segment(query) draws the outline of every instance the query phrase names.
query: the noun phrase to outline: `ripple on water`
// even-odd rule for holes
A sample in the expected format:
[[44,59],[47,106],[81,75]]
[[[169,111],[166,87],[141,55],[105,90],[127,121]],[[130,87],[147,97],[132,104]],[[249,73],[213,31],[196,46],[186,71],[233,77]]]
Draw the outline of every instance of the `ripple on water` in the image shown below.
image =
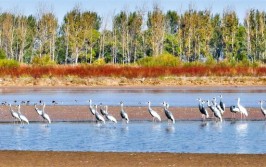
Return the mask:
[[266,144],[265,121],[241,121],[233,123],[229,121],[218,123],[212,121],[203,123],[200,121],[177,121],[175,125],[165,122],[159,123],[155,123],[147,121],[133,121],[129,124],[120,123],[116,124],[97,125],[93,123],[53,123],[47,127],[37,123],[23,126],[10,124],[1,124],[0,129],[1,133],[0,138],[0,150],[42,150],[65,151],[90,151],[143,152],[175,152],[179,153],[183,152],[190,153],[266,153]]

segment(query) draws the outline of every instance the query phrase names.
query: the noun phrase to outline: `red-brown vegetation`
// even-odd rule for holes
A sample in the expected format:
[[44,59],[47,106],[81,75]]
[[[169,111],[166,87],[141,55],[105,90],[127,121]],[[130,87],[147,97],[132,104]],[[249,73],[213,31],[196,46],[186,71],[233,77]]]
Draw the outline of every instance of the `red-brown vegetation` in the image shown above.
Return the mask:
[[212,66],[211,67],[205,66],[192,66],[170,67],[148,67],[126,66],[117,66],[113,65],[97,66],[87,66],[81,65],[77,66],[67,65],[60,65],[56,66],[22,66],[14,68],[0,68],[0,77],[7,76],[14,77],[29,76],[34,78],[47,77],[60,77],[67,76],[88,77],[119,77],[134,78],[151,77],[174,76],[229,76],[262,76],[266,75],[266,67],[234,67]]

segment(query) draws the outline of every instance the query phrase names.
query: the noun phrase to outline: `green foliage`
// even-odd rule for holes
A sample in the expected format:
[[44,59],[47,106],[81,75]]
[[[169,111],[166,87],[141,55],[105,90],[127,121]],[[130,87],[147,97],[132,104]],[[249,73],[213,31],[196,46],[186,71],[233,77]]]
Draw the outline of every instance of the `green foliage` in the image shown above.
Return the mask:
[[100,58],[96,60],[93,62],[93,65],[105,65],[106,63],[104,59],[102,58]]
[[18,62],[14,60],[0,59],[0,67],[3,68],[14,68],[19,67],[19,63]]
[[53,61],[52,61],[49,55],[45,55],[41,57],[37,56],[35,56],[32,61],[33,66],[34,65],[45,66],[51,66],[57,64]]
[[170,54],[164,54],[160,55],[156,57],[149,57],[143,58],[137,61],[137,64],[141,66],[152,67],[160,66],[163,67],[175,67],[181,64],[181,61],[176,57]]
[[6,59],[6,54],[4,50],[2,49],[0,49],[0,59]]

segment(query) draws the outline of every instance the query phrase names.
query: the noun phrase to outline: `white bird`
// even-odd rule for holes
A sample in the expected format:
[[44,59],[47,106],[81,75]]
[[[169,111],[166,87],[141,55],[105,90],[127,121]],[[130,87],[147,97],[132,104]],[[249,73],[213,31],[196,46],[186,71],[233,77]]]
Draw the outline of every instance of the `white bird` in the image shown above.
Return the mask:
[[161,119],[158,113],[151,108],[151,102],[150,101],[146,103],[148,103],[148,112],[150,113],[153,118],[153,123],[155,120],[155,118],[159,120],[157,121],[161,121]]
[[248,113],[245,107],[243,107],[240,103],[240,98],[238,98],[237,101],[237,105],[240,111],[241,115],[241,119],[242,119],[242,115],[243,113],[246,118],[248,115]]
[[95,106],[95,114],[96,122],[103,122],[105,125],[105,120],[103,116],[98,113],[97,109],[97,105],[93,105]]
[[37,104],[36,103],[34,104],[35,110],[38,114],[39,115],[41,116],[43,111],[38,108],[37,109]]
[[45,121],[46,120],[50,125],[51,121],[49,115],[47,113],[46,114],[44,109],[46,105],[45,104],[44,102],[43,105],[42,115],[41,115]]
[[20,123],[21,119],[19,118],[19,114],[15,111],[12,109],[11,104],[9,104],[11,114],[14,119],[14,123],[15,123],[17,119]]
[[90,98],[89,103],[89,107],[90,111],[94,116],[96,112],[96,109],[93,108],[92,104],[92,100]]
[[124,111],[123,107],[123,103],[121,100],[120,104],[121,108],[120,114],[122,118],[123,121],[123,119],[126,120],[126,123],[129,123],[129,119],[128,114]]
[[106,115],[105,115],[107,120],[111,121],[112,122],[117,123],[117,122],[116,118],[108,113],[108,107],[106,104],[105,109]]
[[235,118],[235,116],[237,112],[240,112],[239,108],[234,105],[232,105],[231,107],[230,105],[230,110],[232,114],[232,118],[236,119]]
[[205,101],[204,101],[200,98],[196,99],[199,101],[199,105],[198,103],[200,113],[202,114],[202,119],[205,120],[207,118],[209,118],[209,115],[207,110],[204,106]]
[[224,111],[218,103],[217,105],[216,98],[214,96],[212,103],[213,101],[213,103],[218,110],[220,111],[221,115],[225,114],[224,113]]
[[29,122],[27,118],[25,117],[27,116],[22,115],[20,111],[20,105],[18,105],[18,114],[22,124],[25,122],[25,123],[29,124]]
[[223,96],[222,98],[222,95],[218,96],[220,97],[220,103],[219,104],[222,110],[225,111],[225,104],[222,100]]
[[102,107],[102,103],[100,103],[100,113],[104,116],[108,115],[107,114],[106,109],[105,111]]
[[171,120],[174,125],[175,123],[175,119],[172,113],[168,110],[169,106],[169,104],[165,102],[163,102],[164,110],[165,114],[168,119],[168,121]]
[[211,105],[209,100],[207,100],[207,104],[208,106],[214,114],[214,116],[220,120],[221,123],[222,121],[222,117],[221,113],[217,108],[215,105],[216,104]]
[[263,101],[261,101],[263,100],[259,101],[261,110],[262,113],[266,120],[266,109],[264,108],[263,107]]

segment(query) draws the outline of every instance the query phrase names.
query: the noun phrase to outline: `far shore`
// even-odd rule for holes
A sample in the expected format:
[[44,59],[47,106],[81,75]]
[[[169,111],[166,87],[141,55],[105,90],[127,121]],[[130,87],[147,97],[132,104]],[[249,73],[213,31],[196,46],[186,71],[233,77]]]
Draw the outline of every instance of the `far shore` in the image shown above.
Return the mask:
[[248,76],[228,77],[218,76],[186,77],[177,77],[171,76],[167,77],[147,78],[135,78],[113,77],[84,77],[67,76],[63,77],[45,77],[41,78],[23,77],[15,78],[17,77],[4,77],[0,78],[0,87],[133,87],[151,87],[155,86],[164,87],[191,86],[189,87],[212,86],[219,86],[224,87],[229,86],[233,87],[246,86],[266,86],[266,77],[263,76],[259,77]]

